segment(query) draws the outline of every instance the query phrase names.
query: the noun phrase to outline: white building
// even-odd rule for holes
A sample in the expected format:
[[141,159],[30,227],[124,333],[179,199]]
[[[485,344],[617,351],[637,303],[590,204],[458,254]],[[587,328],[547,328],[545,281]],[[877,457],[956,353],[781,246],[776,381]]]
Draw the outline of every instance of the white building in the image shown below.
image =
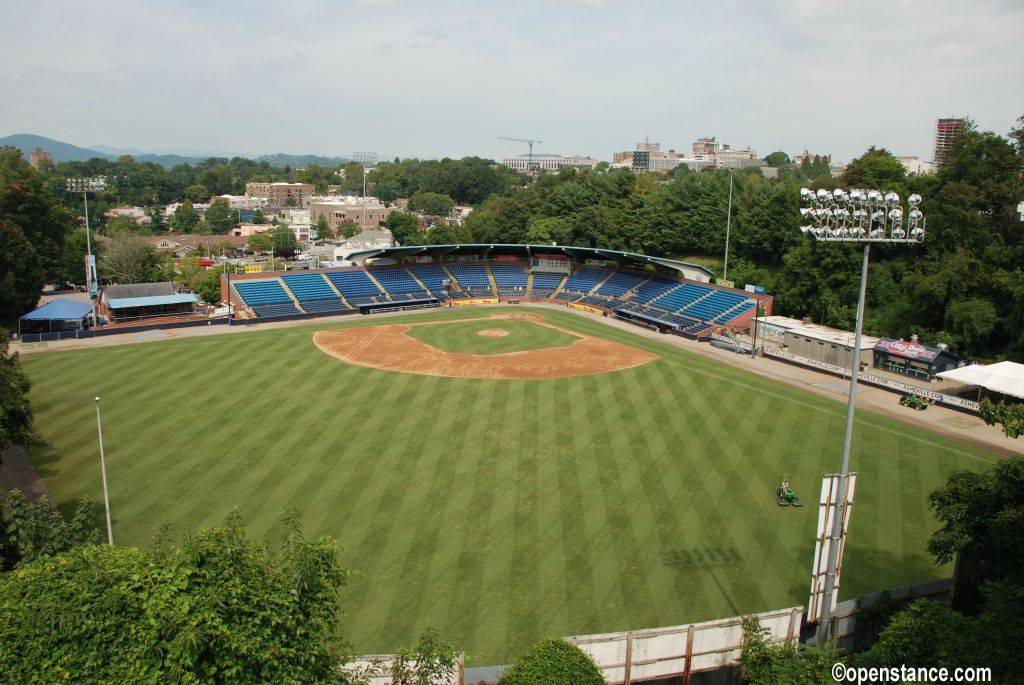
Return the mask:
[[213,200],[224,200],[232,210],[250,210],[261,209],[269,204],[269,199],[262,197],[254,197],[242,195],[235,195],[225,194],[214,197]]
[[[502,164],[514,170],[522,172],[535,171],[544,171],[556,173],[565,168],[594,169],[601,161],[592,158],[574,155],[532,155],[532,161],[529,155],[524,155],[502,159]],[[532,162],[532,169],[527,168]]]
[[916,174],[920,175],[936,173],[937,169],[935,163],[920,160],[917,156],[908,156],[898,156],[897,158],[905,168],[908,174]]

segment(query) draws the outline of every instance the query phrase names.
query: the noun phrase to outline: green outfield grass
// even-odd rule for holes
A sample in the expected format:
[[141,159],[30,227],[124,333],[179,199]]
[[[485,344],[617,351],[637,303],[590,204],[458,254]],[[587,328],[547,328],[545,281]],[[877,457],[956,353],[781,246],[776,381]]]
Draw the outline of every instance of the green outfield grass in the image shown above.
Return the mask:
[[[278,515],[287,506],[301,511],[307,535],[331,534],[344,546],[344,563],[362,573],[345,594],[341,629],[359,652],[385,652],[412,643],[425,626],[434,625],[477,663],[505,663],[537,638],[670,625],[806,603],[821,475],[838,467],[846,398],[830,400],[589,319],[549,309],[536,309],[551,323],[656,352],[662,359],[623,372],[539,381],[453,379],[382,371],[349,365],[317,350],[310,335],[339,323],[34,355],[23,360],[32,378],[38,431],[48,444],[32,450],[32,458],[55,498],[66,505],[85,493],[101,500],[93,395],[101,395],[115,536],[118,544],[147,545],[164,521],[180,533],[217,522],[237,506],[257,536],[278,535]],[[925,550],[926,537],[937,527],[924,501],[954,468],[987,469],[997,458],[988,452],[869,413],[859,413],[851,464],[860,474],[841,597],[949,575],[952,569],[936,567]],[[346,325],[467,319],[496,311],[471,307],[394,318],[352,317]],[[812,505],[799,509],[776,507],[775,492],[781,472],[791,474],[795,490]]]
[[[460,322],[441,325],[414,326],[406,334],[445,352],[488,355],[567,346],[580,338],[555,329],[520,320],[489,320]],[[501,330],[507,334],[503,337],[486,337],[479,334],[483,330]]]

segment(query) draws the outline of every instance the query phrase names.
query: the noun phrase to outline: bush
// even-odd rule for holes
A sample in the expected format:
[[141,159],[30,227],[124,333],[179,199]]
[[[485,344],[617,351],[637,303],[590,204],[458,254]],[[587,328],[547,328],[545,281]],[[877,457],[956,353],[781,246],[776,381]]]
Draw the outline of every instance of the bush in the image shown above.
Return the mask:
[[499,680],[499,685],[605,685],[606,682],[592,659],[578,648],[561,639],[547,639],[532,646],[523,654]]

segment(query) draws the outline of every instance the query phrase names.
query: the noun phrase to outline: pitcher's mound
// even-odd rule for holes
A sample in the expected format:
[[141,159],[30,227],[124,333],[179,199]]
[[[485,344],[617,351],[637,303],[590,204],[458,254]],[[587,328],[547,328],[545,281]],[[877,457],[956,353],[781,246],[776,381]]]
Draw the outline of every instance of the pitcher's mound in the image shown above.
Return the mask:
[[489,337],[504,337],[509,335],[508,330],[496,329],[484,329],[477,332],[478,336]]
[[[314,333],[314,344],[324,352],[353,364],[380,369],[426,375],[468,378],[503,379],[541,379],[595,374],[627,369],[657,360],[658,355],[620,343],[571,331],[564,331],[580,338],[571,344],[560,347],[486,355],[444,352],[405,334],[414,324],[393,324],[379,326],[348,328]],[[482,329],[480,335],[508,335],[507,331],[496,329]],[[530,320],[540,325],[562,330],[558,327],[531,316]],[[445,322],[425,322],[417,325],[446,325]],[[511,318],[510,314],[498,314],[487,318]]]

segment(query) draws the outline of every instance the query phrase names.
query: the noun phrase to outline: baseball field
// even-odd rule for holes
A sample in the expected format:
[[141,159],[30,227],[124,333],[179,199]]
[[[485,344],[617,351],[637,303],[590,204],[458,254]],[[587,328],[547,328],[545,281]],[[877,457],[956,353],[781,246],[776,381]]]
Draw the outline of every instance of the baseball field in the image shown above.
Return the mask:
[[[820,477],[836,468],[843,435],[844,396],[821,397],[597,321],[551,309],[470,307],[397,317],[363,317],[314,325],[25,356],[42,444],[30,457],[57,501],[66,505],[85,493],[102,502],[93,396],[100,395],[116,543],[145,546],[164,522],[179,534],[218,522],[237,506],[254,536],[276,538],[280,513],[288,506],[300,510],[307,535],[331,534],[344,546],[343,563],[361,574],[345,592],[340,630],[360,653],[381,653],[412,643],[423,628],[433,624],[477,664],[504,663],[541,637],[654,627],[803,604],[807,598]],[[935,525],[925,498],[954,468],[986,469],[996,455],[877,415],[859,413],[851,465],[860,474],[840,597],[949,575],[951,569],[934,566],[924,546]],[[783,472],[809,507],[778,508],[774,493]]]

